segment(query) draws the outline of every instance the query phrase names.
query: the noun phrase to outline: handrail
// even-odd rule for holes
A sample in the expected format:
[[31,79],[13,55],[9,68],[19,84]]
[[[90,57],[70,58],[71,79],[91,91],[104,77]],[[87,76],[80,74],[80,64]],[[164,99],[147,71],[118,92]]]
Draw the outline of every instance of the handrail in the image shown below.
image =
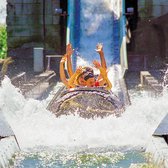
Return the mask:
[[66,40],[66,44],[72,43],[73,46],[73,29],[72,31],[73,26],[73,22],[74,8],[74,0],[68,0],[68,12],[67,27]]
[[125,15],[123,15],[125,12],[125,3],[126,2],[122,1],[122,7],[121,5],[122,11],[122,13],[120,17],[120,62],[122,69],[123,73],[122,71],[122,75],[123,77],[127,68],[128,70],[128,64],[127,55],[126,40],[126,19]]
[[[67,44],[71,43],[73,47],[75,46],[74,41],[74,20],[75,16],[74,18],[75,8],[75,1],[73,0],[68,0],[68,15],[67,24],[66,43]],[[72,58],[73,62],[73,69],[77,68],[76,67],[76,59]]]

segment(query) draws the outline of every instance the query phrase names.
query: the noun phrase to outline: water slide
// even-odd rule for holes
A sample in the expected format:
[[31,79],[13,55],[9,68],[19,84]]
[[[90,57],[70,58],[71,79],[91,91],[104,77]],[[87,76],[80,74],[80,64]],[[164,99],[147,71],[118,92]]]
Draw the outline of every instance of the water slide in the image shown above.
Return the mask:
[[127,68],[126,42],[125,37],[125,17],[123,14],[124,8],[125,6],[123,0],[92,0],[94,1],[86,0],[79,0],[81,1],[73,0],[68,0],[68,14],[69,12],[67,31],[67,43],[71,42],[75,50],[73,57],[73,67],[76,67],[77,62],[77,56],[81,57],[90,64],[95,59],[99,60],[99,56],[94,49],[96,48],[96,43],[103,43],[104,49],[105,57],[108,67],[113,66],[111,65],[117,64],[121,65],[124,76],[124,73]]
[[[103,117],[112,114],[118,116],[123,112],[124,107],[130,103],[126,87],[123,80],[121,80],[121,73],[122,73],[120,69],[126,69],[125,65],[120,63],[122,62],[126,65],[126,61],[123,61],[126,56],[126,52],[122,52],[127,48],[124,45],[125,18],[121,11],[124,6],[121,1],[117,0],[77,0],[68,0],[68,10],[69,18],[68,16],[67,37],[67,43],[72,43],[73,47],[75,51],[72,58],[73,62],[73,68],[80,65],[84,66],[88,64],[91,65],[93,60],[100,60],[99,56],[95,50],[97,43],[103,43],[105,57],[109,71],[108,76],[113,85],[112,90],[114,94],[107,92],[98,88],[75,88],[73,91],[61,92],[55,96],[47,108],[51,111],[58,117],[64,114],[70,114],[75,112],[78,112],[81,117],[88,118],[92,118],[96,116]],[[120,64],[122,68],[118,68]],[[117,88],[115,92],[114,88]],[[80,57],[83,59],[78,59]]]

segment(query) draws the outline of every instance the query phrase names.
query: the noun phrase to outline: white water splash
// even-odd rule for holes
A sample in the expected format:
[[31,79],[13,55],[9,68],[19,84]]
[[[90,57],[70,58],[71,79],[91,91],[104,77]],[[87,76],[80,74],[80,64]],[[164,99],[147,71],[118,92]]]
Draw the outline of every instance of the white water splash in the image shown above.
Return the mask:
[[108,117],[103,119],[98,118],[94,120],[90,119],[84,119],[77,116],[69,115],[71,116],[63,116],[59,118],[56,118],[55,115],[45,109],[46,105],[42,102],[36,100],[30,99],[26,100],[17,89],[12,86],[9,79],[5,78],[0,89],[0,108],[2,112],[10,124],[17,138],[22,150],[24,150],[28,148],[32,148],[40,146],[54,147],[54,148],[62,146],[67,147],[79,147],[86,146],[90,148],[93,147],[103,147],[112,146],[119,147],[126,146],[137,147],[141,147],[145,148],[152,134],[161,120],[166,114],[168,105],[167,101],[168,95],[164,95],[164,96],[156,99],[150,98],[145,94],[138,96],[134,97],[132,101],[132,105],[128,107],[121,117],[117,118],[113,116]]
[[[98,29],[101,25],[104,19],[108,19],[106,18],[111,17],[112,9],[112,3],[109,1],[108,0],[104,1],[101,0],[97,1],[87,1],[89,0],[81,2],[81,4],[83,7],[81,12],[82,18],[82,20],[87,20],[87,23],[85,23],[84,27],[87,36],[91,35],[95,33],[97,33]],[[82,25],[82,22],[81,23]]]
[[[89,1],[91,0],[84,0],[86,1],[81,1],[82,8],[81,11],[82,19],[80,20],[87,20],[87,22],[84,22],[84,28],[87,36],[89,36],[97,32],[101,25],[104,24],[104,20],[109,19],[114,15],[114,17],[118,19],[120,14],[119,12],[120,8],[119,6],[121,2],[118,0],[95,0]],[[104,30],[103,35],[105,32]],[[83,23],[82,21],[81,24]]]
[[[79,16],[80,16],[80,38],[78,39],[79,45],[79,50],[82,56],[85,58],[91,63],[91,61],[95,59],[99,59],[98,55],[94,50],[98,42],[103,43],[105,56],[107,61],[107,65],[111,65],[114,61],[115,63],[117,61],[113,59],[119,56],[115,55],[114,56],[114,52],[115,48],[113,48],[114,38],[113,25],[114,27],[114,19],[119,20],[121,12],[120,9],[121,1],[119,0],[96,0],[92,1],[86,0],[82,0],[80,3],[81,8]],[[114,33],[118,33],[120,32],[116,32]]]

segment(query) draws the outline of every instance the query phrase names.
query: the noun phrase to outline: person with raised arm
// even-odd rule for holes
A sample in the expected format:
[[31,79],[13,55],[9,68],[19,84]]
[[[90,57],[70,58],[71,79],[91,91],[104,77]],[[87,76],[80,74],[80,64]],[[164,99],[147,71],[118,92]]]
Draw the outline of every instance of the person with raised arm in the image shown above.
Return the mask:
[[[74,49],[73,51],[72,46],[73,45],[69,44],[67,46],[67,68],[69,76],[71,77],[73,74],[74,73],[72,67],[71,54],[72,56]],[[103,45],[102,43],[99,43],[96,45],[96,49],[95,49],[98,54],[99,52],[101,62],[101,66],[106,69],[107,69],[107,67],[104,55],[103,49]]]
[[[66,49],[66,53],[62,58],[60,62],[60,78],[61,80],[67,88],[73,88],[79,86],[85,86],[85,80],[83,78],[83,74],[87,71],[92,71],[93,73],[93,69],[89,67],[78,67],[76,71],[75,72],[74,74],[73,72],[71,62],[71,56],[73,52],[73,50],[71,46],[71,44],[68,44]],[[65,71],[65,63],[67,60],[68,71],[69,75],[69,79],[66,78]]]
[[70,78],[74,73],[72,67],[71,55],[72,55],[74,50],[73,49],[71,44],[68,44],[66,49],[67,57],[67,70]]
[[105,60],[103,48],[103,44],[102,43],[98,43],[95,50],[96,50],[97,53],[99,53],[101,62],[101,66],[106,69],[107,69],[106,61]]
[[109,79],[108,80],[107,72],[106,68],[102,67],[98,61],[96,60],[94,61],[93,62],[94,66],[98,69],[99,69],[101,78],[102,78],[103,82],[101,82],[99,78],[96,80],[98,86],[103,87],[107,90],[111,90],[112,86],[112,85]]
[[[60,62],[60,78],[67,88],[84,87],[95,87],[102,86],[108,90],[112,89],[112,85],[107,76],[107,69],[106,62],[104,57],[103,46],[101,43],[98,43],[96,51],[99,53],[101,61],[101,66],[100,63],[98,61],[94,60],[93,63],[96,68],[100,70],[100,73],[96,80],[94,74],[93,69],[89,67],[78,67],[74,74],[72,67],[71,56],[73,52],[72,45],[70,44],[68,44],[66,49],[66,53],[62,58]],[[66,77],[64,69],[65,69],[65,63],[67,60],[67,67],[68,73],[70,78],[68,80]]]
[[68,88],[69,88],[68,85],[68,81],[66,77],[64,69],[65,63],[67,59],[67,55],[65,54],[62,58],[60,62],[60,67],[59,65],[60,71],[59,69],[60,73],[59,71],[60,75],[60,78],[64,85]]

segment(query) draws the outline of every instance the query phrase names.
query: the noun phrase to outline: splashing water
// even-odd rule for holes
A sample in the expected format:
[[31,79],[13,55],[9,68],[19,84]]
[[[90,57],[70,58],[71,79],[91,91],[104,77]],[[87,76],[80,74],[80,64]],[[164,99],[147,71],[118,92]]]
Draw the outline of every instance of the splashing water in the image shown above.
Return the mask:
[[[118,148],[126,146],[132,148],[136,147],[145,148],[152,134],[159,123],[166,113],[168,104],[166,100],[167,100],[168,96],[167,94],[162,97],[156,99],[148,97],[145,92],[137,96],[137,95],[132,98],[132,105],[128,107],[121,117],[117,118],[110,116],[106,118],[102,119],[98,118],[94,120],[90,119],[84,119],[77,116],[70,115],[68,116],[61,116],[60,118],[56,118],[52,113],[46,110],[46,102],[41,102],[36,100],[30,99],[25,99],[21,93],[11,84],[9,79],[5,78],[2,82],[2,85],[0,89],[0,109],[3,114],[7,119],[11,126],[17,138],[22,150],[26,150],[26,149],[40,146],[57,147],[69,147],[90,148],[113,147]],[[59,87],[59,83],[56,87],[56,91]]]
[[165,89],[168,88],[168,69],[167,69],[163,78],[163,84],[162,84]]
[[[91,63],[94,59],[98,60],[100,58],[99,57],[95,50],[96,46],[98,42],[103,44],[104,51],[107,62],[107,65],[111,65],[112,63],[116,62],[115,57],[119,57],[117,53],[115,53],[116,48],[114,48],[114,35],[119,35],[119,29],[116,30],[118,31],[113,32],[114,22],[115,19],[119,21],[119,17],[120,11],[117,11],[120,9],[118,0],[96,0],[92,1],[86,0],[81,0],[80,2],[80,6],[81,6],[79,15],[76,16],[80,17],[76,20],[79,20],[80,24],[80,28],[79,39],[74,39],[77,40],[78,45],[74,47],[78,47],[81,54],[83,58],[85,58]],[[78,27],[79,25],[78,26],[74,26],[74,27]]]
[[58,153],[53,152],[53,150],[52,150],[45,152],[47,151],[36,152],[32,153],[22,152],[17,155],[16,156],[17,162],[15,162],[14,167],[17,168],[23,167],[23,168],[28,166],[26,165],[31,165],[31,167],[40,167],[38,168],[44,167],[48,167],[52,168],[59,167],[113,167],[118,168],[116,167],[123,168],[128,168],[131,163],[131,162],[138,163],[143,163],[145,160],[142,154],[140,154],[136,152],[132,152],[132,153],[128,152],[124,154],[120,152],[112,152],[98,153],[94,152],[94,153],[89,152],[85,153],[75,153],[77,154],[71,153],[67,153],[63,154],[58,152]]

